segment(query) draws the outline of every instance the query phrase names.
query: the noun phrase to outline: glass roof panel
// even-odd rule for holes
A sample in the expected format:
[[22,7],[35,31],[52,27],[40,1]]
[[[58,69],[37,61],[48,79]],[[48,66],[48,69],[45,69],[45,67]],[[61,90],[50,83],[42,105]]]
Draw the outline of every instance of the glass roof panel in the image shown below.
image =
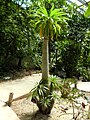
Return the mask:
[[66,2],[70,4],[75,3],[79,6],[79,10],[82,11],[84,11],[88,5],[88,2],[90,2],[90,0],[65,0],[68,1]]
[[69,4],[70,3],[75,3],[79,6],[84,4],[85,5],[87,6],[87,3],[90,2],[90,0],[67,0]]
[[72,0],[74,4],[75,2],[77,5],[81,5],[83,4],[79,1],[81,0]]

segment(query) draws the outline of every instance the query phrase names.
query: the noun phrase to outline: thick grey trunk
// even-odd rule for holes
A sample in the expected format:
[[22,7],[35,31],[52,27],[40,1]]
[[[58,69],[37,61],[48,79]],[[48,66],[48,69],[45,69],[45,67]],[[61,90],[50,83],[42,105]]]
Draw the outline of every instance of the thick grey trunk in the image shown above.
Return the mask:
[[48,80],[49,74],[49,57],[48,44],[48,39],[49,38],[45,37],[44,38],[42,50],[42,80]]

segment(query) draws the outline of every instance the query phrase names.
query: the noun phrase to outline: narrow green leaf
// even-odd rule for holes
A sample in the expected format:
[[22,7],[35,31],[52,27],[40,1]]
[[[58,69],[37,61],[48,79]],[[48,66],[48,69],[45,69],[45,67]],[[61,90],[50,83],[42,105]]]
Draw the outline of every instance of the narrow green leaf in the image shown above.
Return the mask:
[[53,4],[51,9],[50,10],[49,14],[51,14],[51,12],[52,12],[54,8],[54,4]]
[[56,24],[57,29],[60,34],[60,30],[61,28],[59,24]]
[[61,10],[59,9],[53,9],[55,10],[51,11],[50,16],[51,17],[56,14]]
[[48,17],[48,13],[45,7],[40,7],[40,9],[39,9],[41,13],[42,13],[46,16]]
[[53,23],[53,27],[56,34],[56,27]]
[[90,1],[88,7],[88,8],[85,13],[85,15],[84,13],[85,17],[90,17]]

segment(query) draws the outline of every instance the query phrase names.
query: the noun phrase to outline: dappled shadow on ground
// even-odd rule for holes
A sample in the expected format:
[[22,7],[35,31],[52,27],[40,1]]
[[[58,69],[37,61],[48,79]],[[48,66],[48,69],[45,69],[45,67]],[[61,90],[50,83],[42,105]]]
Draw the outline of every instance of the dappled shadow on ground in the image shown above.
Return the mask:
[[47,119],[51,116],[47,115],[45,115],[41,114],[38,110],[37,112],[35,112],[31,114],[32,113],[27,113],[21,116],[20,119],[21,120],[49,120]]

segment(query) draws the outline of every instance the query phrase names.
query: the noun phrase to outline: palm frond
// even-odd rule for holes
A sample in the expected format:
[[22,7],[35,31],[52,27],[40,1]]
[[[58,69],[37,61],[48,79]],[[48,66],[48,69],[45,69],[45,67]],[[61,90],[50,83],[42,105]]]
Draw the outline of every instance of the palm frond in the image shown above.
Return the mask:
[[55,24],[53,24],[53,27],[55,34],[57,30]]
[[35,12],[35,25],[37,30],[39,30],[39,34],[41,39],[46,33],[47,38],[49,34],[50,31],[50,35],[51,33],[53,38],[54,31],[56,33],[60,33],[61,27],[61,23],[63,23],[67,24],[67,22],[65,22],[69,19],[66,17],[66,13],[62,11],[64,10],[62,8],[58,9],[55,9],[54,6],[54,4],[48,13],[47,10],[44,6],[42,8],[40,5],[39,9]]
[[43,14],[41,15],[46,15],[44,16],[48,17],[48,13],[45,7],[40,7],[39,12]]
[[49,17],[54,8],[54,4],[53,3],[51,10],[50,8]]
[[50,16],[50,17],[55,16],[56,13],[56,16],[59,11],[60,13],[60,9],[55,9],[51,11]]
[[60,32],[61,26],[58,24],[56,24],[57,29],[60,34]]

